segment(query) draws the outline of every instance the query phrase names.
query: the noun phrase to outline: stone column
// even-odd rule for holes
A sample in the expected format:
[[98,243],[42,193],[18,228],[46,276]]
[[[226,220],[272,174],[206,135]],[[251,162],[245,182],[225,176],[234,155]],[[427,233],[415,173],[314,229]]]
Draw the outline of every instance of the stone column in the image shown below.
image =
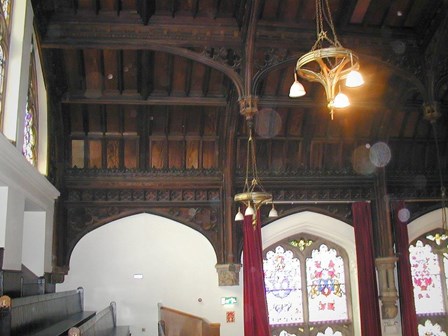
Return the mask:
[[395,265],[397,261],[397,257],[393,256],[394,257],[388,257],[376,258],[376,265],[378,273],[379,297],[382,303],[381,310],[383,319],[392,319],[396,317],[398,313],[397,301],[398,299],[398,293],[395,284]]

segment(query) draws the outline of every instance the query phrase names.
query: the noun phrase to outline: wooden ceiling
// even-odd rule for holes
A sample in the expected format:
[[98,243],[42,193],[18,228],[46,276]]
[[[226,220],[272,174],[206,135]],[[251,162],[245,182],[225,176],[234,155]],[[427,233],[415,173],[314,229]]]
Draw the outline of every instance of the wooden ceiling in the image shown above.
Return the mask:
[[[140,135],[142,126],[153,140],[144,157],[131,158],[127,153],[122,163],[95,163],[104,168],[119,165],[131,168],[220,168],[223,163],[222,150],[229,145],[227,128],[233,127],[237,129],[233,136],[245,138],[244,118],[239,115],[238,98],[249,95],[258,96],[257,138],[260,154],[260,169],[275,170],[317,169],[321,170],[350,168],[355,147],[387,141],[393,152],[390,168],[420,170],[434,168],[434,141],[430,123],[424,119],[422,104],[437,102],[443,115],[438,124],[446,124],[446,107],[448,102],[446,33],[447,5],[444,1],[422,0],[337,0],[329,1],[338,36],[344,46],[358,53],[366,85],[362,88],[348,90],[353,105],[344,112],[337,112],[333,122],[328,116],[322,87],[316,83],[303,82],[308,93],[306,97],[295,99],[288,98],[296,58],[310,49],[315,39],[315,3],[308,0],[213,1],[209,0],[171,1],[141,0],[45,0],[34,3],[46,67],[48,85],[61,105],[65,136],[79,140],[84,135],[113,134]],[[437,127],[446,158],[447,127]],[[236,167],[244,166],[244,156],[235,152]],[[67,165],[79,164],[79,160],[66,157]],[[130,144],[127,152],[142,150]],[[166,151],[165,155],[155,154],[151,151]],[[175,151],[182,142],[183,151]]]

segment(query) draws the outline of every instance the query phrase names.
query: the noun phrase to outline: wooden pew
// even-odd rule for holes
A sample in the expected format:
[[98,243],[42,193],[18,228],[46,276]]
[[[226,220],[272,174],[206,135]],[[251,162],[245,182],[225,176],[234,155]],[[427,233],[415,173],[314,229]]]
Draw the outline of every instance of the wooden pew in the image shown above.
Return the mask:
[[1,329],[2,335],[13,336],[17,335],[24,336],[51,336],[66,335],[70,328],[80,325],[95,316],[95,311],[83,311],[83,289],[79,288],[76,290],[11,299],[8,309],[2,308],[2,312],[0,324],[6,326]]
[[96,314],[95,317],[87,321],[81,325],[70,329],[68,335],[71,336],[130,336],[130,330],[129,326],[116,326],[116,302],[111,302],[109,306],[105,308],[101,311]]
[[159,335],[166,336],[188,335],[203,336],[220,336],[220,323],[209,323],[206,319],[183,312],[170,308],[159,305]]

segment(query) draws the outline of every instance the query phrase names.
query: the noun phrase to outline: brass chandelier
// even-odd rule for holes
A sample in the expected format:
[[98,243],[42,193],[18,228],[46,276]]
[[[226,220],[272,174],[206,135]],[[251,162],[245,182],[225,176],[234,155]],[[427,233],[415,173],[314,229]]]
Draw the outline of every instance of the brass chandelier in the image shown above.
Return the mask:
[[[289,96],[293,98],[302,96],[306,94],[304,87],[298,80],[298,76],[312,82],[318,82],[324,87],[331,118],[332,120],[334,116],[334,109],[344,108],[350,105],[348,97],[340,91],[340,82],[345,79],[345,85],[349,87],[356,87],[362,85],[364,81],[361,75],[358,71],[359,67],[358,57],[350,50],[343,47],[337,37],[332,19],[330,8],[328,0],[316,0],[316,27],[317,39],[310,51],[298,59],[294,74],[294,82],[290,90]],[[325,30],[326,25],[330,32]]]
[[241,107],[241,113],[246,116],[249,135],[247,142],[246,158],[245,177],[243,191],[234,196],[234,201],[239,203],[245,207],[244,215],[241,211],[241,207],[238,207],[238,211],[235,217],[235,221],[243,221],[245,216],[252,216],[252,224],[255,226],[257,222],[257,214],[262,205],[270,203],[272,204],[272,208],[269,213],[269,217],[277,217],[278,214],[272,201],[272,194],[266,191],[261,184],[258,174],[256,159],[255,140],[253,136],[253,118],[257,109],[257,98],[249,96],[240,101]]

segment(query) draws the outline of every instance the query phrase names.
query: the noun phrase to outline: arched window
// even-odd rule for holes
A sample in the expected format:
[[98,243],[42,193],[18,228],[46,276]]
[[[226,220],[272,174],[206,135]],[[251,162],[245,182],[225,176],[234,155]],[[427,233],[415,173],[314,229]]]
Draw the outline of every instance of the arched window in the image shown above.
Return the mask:
[[30,60],[29,78],[29,82],[27,98],[25,111],[24,126],[24,138],[22,151],[27,160],[33,165],[36,166],[37,162],[37,123],[38,119],[37,102],[37,91],[36,93],[37,85],[34,52],[34,48],[32,48]]
[[414,290],[414,298],[416,311],[419,325],[418,330],[419,335],[447,336],[448,328],[448,251],[445,244],[433,238],[437,236],[435,231],[419,237],[410,245],[409,249],[412,279]]
[[347,255],[342,248],[322,239],[310,235],[305,236],[301,235],[288,238],[264,250],[264,263],[265,281],[269,320],[273,336],[292,336],[296,335],[319,336],[342,336],[353,335],[348,264]]

